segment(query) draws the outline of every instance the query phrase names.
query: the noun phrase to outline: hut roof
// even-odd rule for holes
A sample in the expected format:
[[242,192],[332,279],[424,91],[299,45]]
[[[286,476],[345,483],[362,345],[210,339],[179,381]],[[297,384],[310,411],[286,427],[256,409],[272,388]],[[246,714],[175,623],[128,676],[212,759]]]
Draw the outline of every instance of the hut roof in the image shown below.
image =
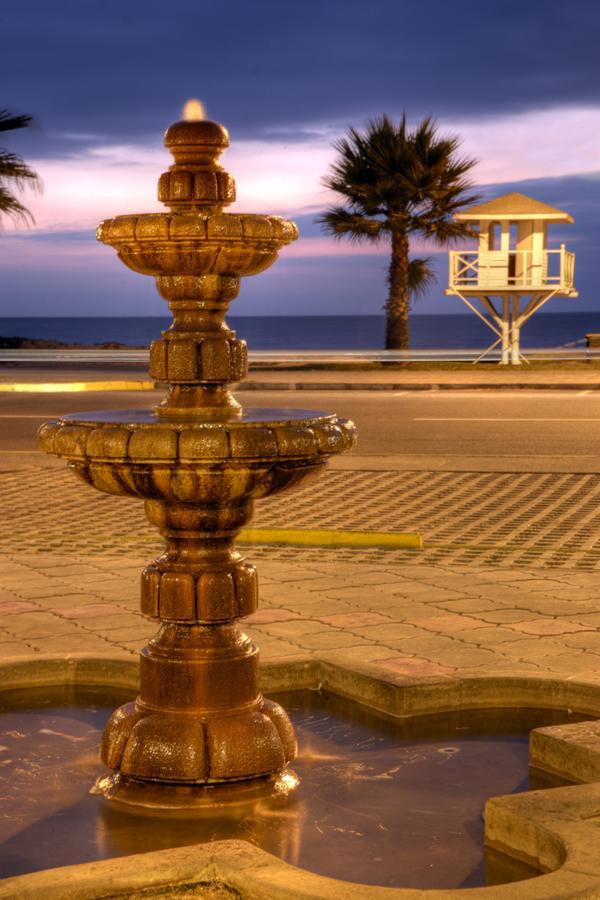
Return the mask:
[[507,194],[489,201],[467,208],[455,215],[456,220],[472,221],[491,220],[497,221],[502,220],[542,220],[567,223],[573,223],[574,219],[568,213],[517,192]]

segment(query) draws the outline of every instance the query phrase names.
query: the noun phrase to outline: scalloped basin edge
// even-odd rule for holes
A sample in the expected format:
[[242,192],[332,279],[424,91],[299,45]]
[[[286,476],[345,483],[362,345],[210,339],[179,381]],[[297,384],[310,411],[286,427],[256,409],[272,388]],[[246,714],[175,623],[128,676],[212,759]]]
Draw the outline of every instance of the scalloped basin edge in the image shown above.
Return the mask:
[[[47,900],[95,900],[102,897],[121,898],[143,896],[176,897],[230,897],[232,891],[249,900],[333,900],[342,896],[351,900],[414,900],[454,898],[458,900],[543,900],[553,898],[600,898],[600,722],[542,728],[533,732],[529,758],[536,766],[580,784],[490,799],[485,810],[486,844],[548,873],[528,880],[490,887],[436,891],[377,887],[342,882],[296,868],[243,841],[225,841],[146,853],[138,857],[125,857],[41,871],[0,880],[0,900],[27,900],[43,896]],[[503,708],[560,708],[600,717],[600,683],[524,676],[452,676],[417,678],[397,675],[372,664],[350,665],[346,654],[331,653],[318,658],[288,658],[261,666],[261,689],[266,692],[322,688],[395,718],[464,709]],[[72,684],[136,690],[138,683],[138,660],[111,655],[74,654],[7,659],[0,663],[3,690]]]

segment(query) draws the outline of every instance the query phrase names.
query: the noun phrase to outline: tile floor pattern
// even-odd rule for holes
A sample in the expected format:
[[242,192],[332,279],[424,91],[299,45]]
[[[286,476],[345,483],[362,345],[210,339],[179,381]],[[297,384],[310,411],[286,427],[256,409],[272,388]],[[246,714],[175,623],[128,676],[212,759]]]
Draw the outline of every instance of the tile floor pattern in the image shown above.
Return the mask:
[[[246,556],[259,564],[261,607],[246,623],[265,659],[331,654],[350,663],[369,662],[401,674],[445,676],[454,673],[555,675],[600,683],[600,615],[597,568],[600,551],[600,476],[358,472],[330,472],[317,484],[258,504],[257,525],[422,530],[429,548],[423,552],[246,547]],[[104,496],[80,484],[70,473],[55,469],[34,468],[0,474],[0,656],[77,652],[132,655],[156,632],[156,625],[139,614],[140,570],[161,547],[155,531],[145,524],[140,501]]]
[[[600,565],[600,475],[357,471],[329,471],[316,483],[257,503],[254,525],[261,526],[397,531],[417,530],[423,534],[426,550],[410,554],[413,564],[449,563],[472,566],[520,566],[595,571]],[[32,468],[0,473],[0,502],[5,513],[0,523],[0,538],[3,548],[41,554],[53,549],[75,553],[113,554],[118,546],[149,559],[160,544],[155,530],[146,523],[140,500],[105,496],[84,486],[65,469]],[[334,558],[369,563],[377,560],[406,561],[408,551],[337,549]],[[305,557],[316,562],[334,551],[313,550]],[[261,548],[252,548],[252,555],[263,555]],[[291,548],[286,555],[292,560],[297,551]]]
[[[334,652],[337,660],[355,665],[365,661],[402,675],[501,674],[556,675],[600,684],[600,621],[596,574],[566,570],[548,571],[416,563],[409,556],[402,565],[389,558],[366,563],[336,559],[334,555],[294,551],[293,557],[273,548],[259,566],[260,609],[243,623],[261,649],[262,660],[314,655],[326,658]],[[139,575],[145,556],[96,554],[68,554],[62,553],[0,554],[0,657],[17,657],[40,653],[134,654],[157,631],[157,625],[139,614]]]

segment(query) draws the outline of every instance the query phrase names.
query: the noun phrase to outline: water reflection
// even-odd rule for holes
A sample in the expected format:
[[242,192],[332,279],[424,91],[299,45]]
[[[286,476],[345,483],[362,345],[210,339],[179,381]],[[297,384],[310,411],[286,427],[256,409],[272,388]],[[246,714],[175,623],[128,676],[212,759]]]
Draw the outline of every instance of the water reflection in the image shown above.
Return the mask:
[[[110,803],[89,791],[101,768],[96,754],[101,730],[112,708],[130,698],[69,689],[61,692],[17,692],[4,696],[4,711],[0,718],[0,873],[5,876],[39,869],[214,840],[242,838],[290,863],[329,876],[369,884],[429,888],[446,888],[486,884],[482,814],[486,797],[528,789],[527,736],[530,728],[577,718],[552,711],[479,711],[401,722],[387,720],[341,699],[308,691],[276,697],[289,711],[299,736],[300,754],[293,767],[302,781],[299,790],[250,794],[216,808],[188,813],[143,811]],[[488,854],[487,877],[491,884],[531,876],[532,871],[496,854]]]

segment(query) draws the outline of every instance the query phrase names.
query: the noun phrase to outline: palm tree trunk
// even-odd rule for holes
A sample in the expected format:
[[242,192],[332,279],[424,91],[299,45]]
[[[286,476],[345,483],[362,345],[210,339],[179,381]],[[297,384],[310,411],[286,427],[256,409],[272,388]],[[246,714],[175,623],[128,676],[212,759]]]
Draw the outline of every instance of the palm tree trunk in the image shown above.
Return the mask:
[[391,239],[391,257],[388,275],[389,294],[386,304],[386,349],[408,349],[409,343],[409,242],[407,233],[403,231],[393,231]]

